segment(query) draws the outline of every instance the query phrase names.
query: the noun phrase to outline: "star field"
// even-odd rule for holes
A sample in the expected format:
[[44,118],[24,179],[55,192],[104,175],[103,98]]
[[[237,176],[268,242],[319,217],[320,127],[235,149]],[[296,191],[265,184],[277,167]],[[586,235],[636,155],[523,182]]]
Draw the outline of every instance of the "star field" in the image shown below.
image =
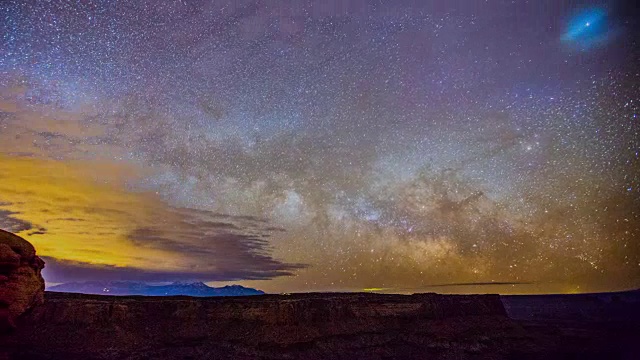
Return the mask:
[[471,292],[564,292],[624,289],[640,286],[640,54],[637,41],[638,19],[622,2],[602,1],[580,6],[561,1],[477,1],[458,7],[447,2],[381,1],[129,1],[81,1],[7,1],[0,5],[2,40],[0,71],[0,226],[24,234],[49,260],[47,282],[63,282],[80,276],[121,279],[233,281],[270,291],[353,290],[376,288],[397,292],[434,291]]

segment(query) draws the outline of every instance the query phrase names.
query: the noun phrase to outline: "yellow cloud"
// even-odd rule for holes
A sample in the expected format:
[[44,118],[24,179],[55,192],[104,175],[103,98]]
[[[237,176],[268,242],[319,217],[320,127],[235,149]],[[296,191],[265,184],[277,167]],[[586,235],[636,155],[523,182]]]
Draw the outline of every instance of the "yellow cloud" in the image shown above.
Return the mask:
[[87,262],[94,264],[137,267],[151,270],[176,268],[182,261],[180,254],[133,243],[127,236],[139,226],[153,224],[158,218],[169,223],[175,215],[165,210],[160,200],[148,194],[134,193],[125,190],[122,183],[123,177],[131,173],[131,169],[111,164],[63,163],[58,161],[4,156],[0,155],[0,203],[4,203],[0,208],[15,213],[13,217],[45,229],[44,234],[31,234],[32,230],[19,233],[35,245],[41,255],[59,259]]

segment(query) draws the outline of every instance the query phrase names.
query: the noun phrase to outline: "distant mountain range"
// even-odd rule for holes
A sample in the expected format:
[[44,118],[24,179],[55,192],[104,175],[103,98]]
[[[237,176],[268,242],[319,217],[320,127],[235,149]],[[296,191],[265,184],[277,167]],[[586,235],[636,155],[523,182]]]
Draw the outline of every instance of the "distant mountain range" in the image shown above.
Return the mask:
[[169,296],[180,295],[200,297],[223,296],[238,296],[261,295],[265,293],[263,291],[238,285],[233,285],[216,288],[208,286],[201,282],[176,282],[166,285],[153,285],[142,282],[116,281],[91,281],[87,282],[74,282],[61,284],[47,288],[48,291],[105,295],[134,295],[157,296]]

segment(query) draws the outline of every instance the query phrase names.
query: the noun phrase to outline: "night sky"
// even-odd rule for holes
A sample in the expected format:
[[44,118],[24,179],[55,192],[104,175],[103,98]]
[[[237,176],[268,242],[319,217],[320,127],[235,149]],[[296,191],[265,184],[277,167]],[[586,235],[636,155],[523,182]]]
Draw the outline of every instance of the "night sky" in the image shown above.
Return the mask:
[[605,291],[640,288],[640,16],[622,2],[528,1],[469,1],[316,0],[295,1],[227,0],[205,1],[4,1],[0,5],[0,228],[18,233],[34,244],[47,263],[44,274],[48,284],[82,280],[207,281],[213,284],[235,283],[274,292],[293,291],[484,292],[521,293]]

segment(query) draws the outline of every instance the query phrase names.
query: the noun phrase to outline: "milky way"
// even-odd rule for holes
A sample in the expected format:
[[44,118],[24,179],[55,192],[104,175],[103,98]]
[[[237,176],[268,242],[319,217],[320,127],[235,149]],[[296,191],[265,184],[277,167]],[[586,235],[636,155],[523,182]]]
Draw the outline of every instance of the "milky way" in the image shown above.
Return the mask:
[[0,5],[2,40],[0,66],[0,227],[20,233],[36,245],[49,264],[44,274],[49,282],[102,279],[233,281],[271,291],[354,290],[485,292],[565,292],[625,289],[640,286],[640,61],[637,14],[617,2],[595,2],[581,6],[560,1],[471,1],[460,7],[444,1],[291,1],[274,3],[262,1],[5,1]]

